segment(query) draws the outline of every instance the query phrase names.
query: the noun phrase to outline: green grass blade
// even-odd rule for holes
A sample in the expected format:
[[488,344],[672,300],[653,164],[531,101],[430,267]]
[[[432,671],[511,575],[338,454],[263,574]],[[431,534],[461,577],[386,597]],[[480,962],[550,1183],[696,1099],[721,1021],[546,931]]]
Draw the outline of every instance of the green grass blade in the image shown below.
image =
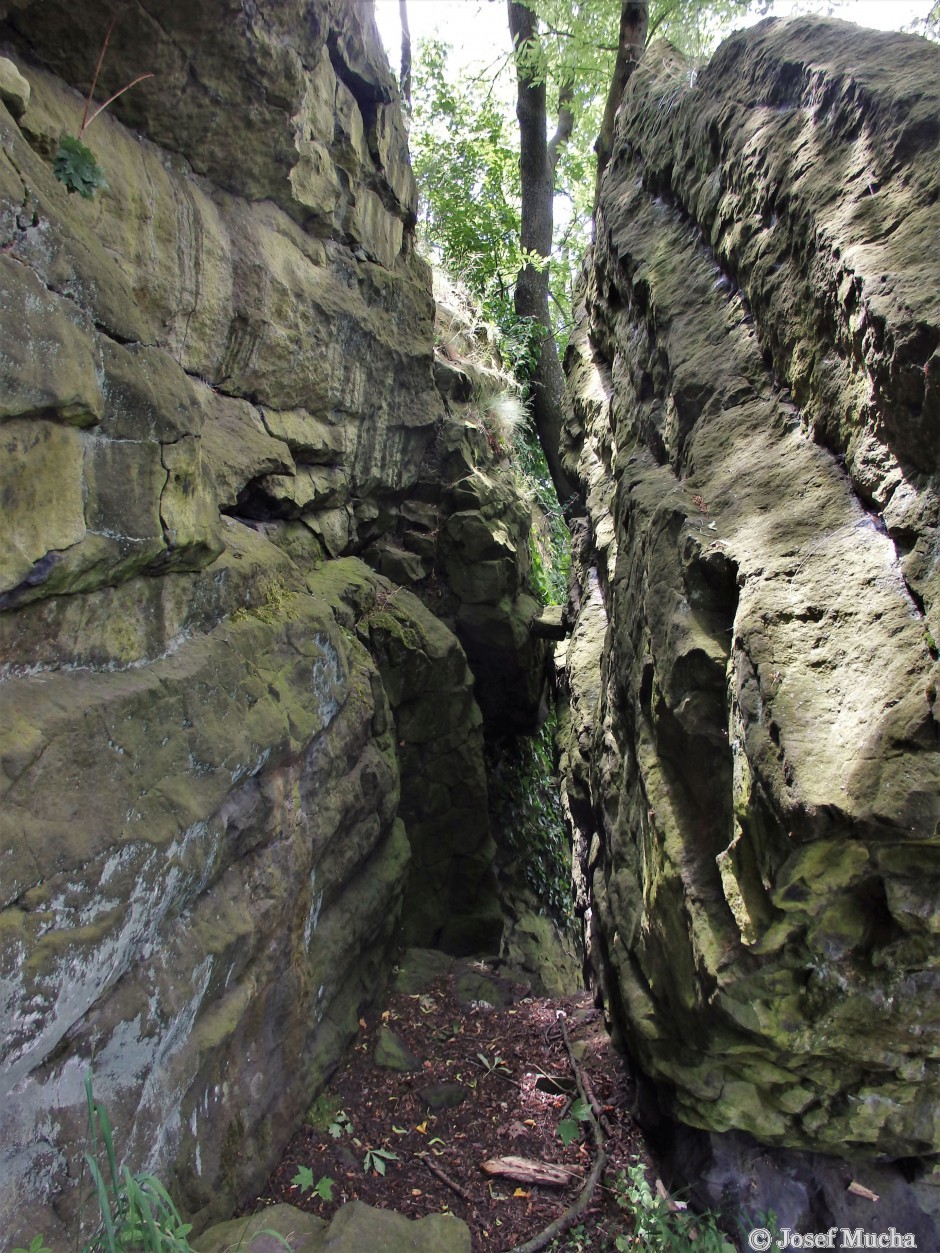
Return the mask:
[[120,1188],[119,1184],[120,1176],[117,1165],[109,1116],[105,1107],[95,1103],[95,1109],[99,1124],[107,1158],[113,1194],[117,1203],[120,1193]]
[[107,1253],[117,1253],[115,1241],[115,1230],[114,1219],[112,1215],[109,1195],[97,1161],[86,1151],[84,1158],[91,1174],[98,1203],[101,1220],[99,1227],[107,1242]]
[[133,1195],[138,1209],[149,1236],[148,1253],[161,1253],[164,1247],[163,1237],[158,1227],[144,1187],[141,1180],[133,1177],[125,1166],[126,1186],[129,1195]]

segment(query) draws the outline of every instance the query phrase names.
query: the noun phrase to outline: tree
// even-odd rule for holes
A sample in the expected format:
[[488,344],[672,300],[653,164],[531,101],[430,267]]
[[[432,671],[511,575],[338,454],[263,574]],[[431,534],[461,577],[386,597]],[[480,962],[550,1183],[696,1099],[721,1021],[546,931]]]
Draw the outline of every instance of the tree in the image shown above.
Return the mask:
[[[510,29],[515,56],[520,147],[522,248],[526,261],[516,282],[515,307],[518,315],[533,318],[544,330],[544,340],[531,377],[533,415],[555,488],[563,504],[575,498],[575,486],[561,460],[561,439],[568,400],[548,306],[556,169],[575,128],[577,86],[581,88],[581,115],[596,112],[600,100],[606,101],[597,148],[598,170],[594,185],[594,201],[611,151],[616,111],[629,77],[638,62],[651,32],[699,29],[701,17],[725,17],[748,6],[750,0],[660,0],[651,18],[649,0],[590,0],[579,5],[566,0],[507,0]],[[558,91],[557,129],[550,142],[547,138],[547,84],[553,79]]]
[[543,328],[544,338],[530,378],[534,421],[558,498],[564,505],[576,496],[575,484],[561,461],[561,437],[568,404],[566,385],[552,329],[548,303],[549,287],[548,263],[552,248],[554,181],[559,151],[569,141],[574,123],[571,80],[563,78],[558,95],[558,126],[550,142],[547,137],[546,89],[545,76],[539,73],[536,17],[532,9],[518,0],[508,0],[509,25],[516,56],[517,78],[517,115],[520,136],[521,246],[526,259],[516,282],[514,306],[518,317],[531,319]]
[[[607,161],[622,87],[643,46],[642,9],[648,10],[647,39],[666,34],[685,51],[697,54],[716,38],[723,20],[752,6],[752,0],[576,0],[511,0],[508,6],[516,80],[516,127],[501,97],[499,81],[459,80],[448,71],[446,47],[434,43],[419,45],[415,71],[412,136],[415,170],[422,196],[421,218],[424,232],[448,268],[465,281],[487,317],[498,324],[511,361],[531,384],[534,415],[559,499],[568,503],[574,492],[558,451],[566,398],[559,357],[570,324],[573,280],[589,240],[597,180],[595,160]],[[559,105],[554,138],[547,139],[548,100]],[[556,234],[555,202],[560,195],[569,201]]]
[[399,0],[399,7],[401,32],[400,88],[403,100],[408,109],[411,105],[412,79],[412,61],[411,40],[407,9],[407,0]]
[[596,212],[602,178],[612,152],[615,118],[628,81],[640,59],[646,44],[649,26],[649,0],[622,0],[617,54],[601,127],[595,146],[597,161],[594,207]]

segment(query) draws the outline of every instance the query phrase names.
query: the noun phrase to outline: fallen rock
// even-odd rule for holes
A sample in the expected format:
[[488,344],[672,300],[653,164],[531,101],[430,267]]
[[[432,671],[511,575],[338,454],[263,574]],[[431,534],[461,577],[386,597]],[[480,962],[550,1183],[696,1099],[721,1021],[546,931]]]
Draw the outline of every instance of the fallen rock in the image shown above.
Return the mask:
[[247,1253],[281,1253],[284,1239],[293,1253],[471,1253],[470,1233],[465,1223],[451,1214],[430,1215],[418,1220],[410,1220],[392,1211],[374,1208],[357,1201],[340,1207],[330,1223],[288,1205],[277,1205],[250,1217],[223,1223],[208,1230],[193,1244],[198,1253],[225,1253],[234,1248]]
[[454,1082],[424,1086],[419,1090],[419,1094],[431,1110],[440,1110],[458,1107],[466,1100],[468,1093],[467,1089],[464,1085]]
[[450,971],[455,963],[455,958],[439,950],[424,949],[414,947],[406,950],[399,962],[399,969],[394,982],[395,991],[408,994],[418,994],[426,991],[433,982]]
[[559,641],[564,640],[570,632],[563,618],[564,611],[562,606],[545,606],[532,619],[530,623],[530,630],[533,636],[537,638]]
[[422,1060],[414,1054],[400,1037],[388,1028],[383,1027],[379,1032],[373,1056],[374,1064],[380,1068],[405,1073],[421,1070]]

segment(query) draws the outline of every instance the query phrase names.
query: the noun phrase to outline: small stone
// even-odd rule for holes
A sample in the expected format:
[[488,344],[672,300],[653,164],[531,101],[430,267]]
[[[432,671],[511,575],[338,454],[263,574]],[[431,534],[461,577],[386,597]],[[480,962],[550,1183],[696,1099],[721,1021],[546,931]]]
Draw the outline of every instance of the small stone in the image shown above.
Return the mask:
[[466,968],[458,972],[455,983],[455,994],[459,1004],[478,1007],[484,1003],[491,1009],[495,1007],[503,1008],[512,1002],[511,985],[492,977]]
[[419,1094],[431,1110],[437,1111],[457,1107],[468,1097],[468,1090],[464,1085],[452,1082],[426,1086],[419,1090]]
[[413,1053],[399,1036],[388,1028],[382,1027],[379,1032],[376,1046],[373,1056],[374,1063],[377,1067],[405,1073],[420,1070],[423,1062]]

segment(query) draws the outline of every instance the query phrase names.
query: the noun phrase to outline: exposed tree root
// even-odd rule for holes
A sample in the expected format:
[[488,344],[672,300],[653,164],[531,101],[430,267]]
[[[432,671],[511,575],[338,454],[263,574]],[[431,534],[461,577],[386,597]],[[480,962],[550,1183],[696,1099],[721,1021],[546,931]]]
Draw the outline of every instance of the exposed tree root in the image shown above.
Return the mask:
[[566,1024],[563,1018],[559,1018],[559,1024],[571,1067],[577,1083],[579,1093],[590,1116],[585,1120],[590,1123],[597,1151],[593,1167],[579,1195],[568,1209],[554,1221],[531,1239],[506,1251],[506,1253],[537,1253],[563,1234],[573,1225],[588,1206],[607,1165],[607,1156],[604,1149],[604,1131],[599,1120],[600,1108],[572,1050]]

